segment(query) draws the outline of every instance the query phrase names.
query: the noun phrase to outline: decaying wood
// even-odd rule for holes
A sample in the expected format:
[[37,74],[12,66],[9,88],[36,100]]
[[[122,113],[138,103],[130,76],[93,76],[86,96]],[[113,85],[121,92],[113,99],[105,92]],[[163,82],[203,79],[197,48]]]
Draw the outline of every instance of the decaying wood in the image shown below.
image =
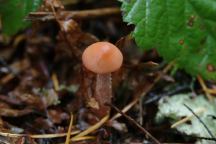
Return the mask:
[[[61,17],[68,19],[72,18],[75,19],[94,18],[97,17],[112,15],[116,14],[120,14],[120,9],[115,7],[110,7],[112,8],[103,8],[90,10],[74,11],[60,11],[62,12],[58,13],[58,17],[63,18]],[[41,21],[51,20],[55,19],[55,14],[54,16],[53,12],[31,12],[26,19],[29,20],[43,20]]]

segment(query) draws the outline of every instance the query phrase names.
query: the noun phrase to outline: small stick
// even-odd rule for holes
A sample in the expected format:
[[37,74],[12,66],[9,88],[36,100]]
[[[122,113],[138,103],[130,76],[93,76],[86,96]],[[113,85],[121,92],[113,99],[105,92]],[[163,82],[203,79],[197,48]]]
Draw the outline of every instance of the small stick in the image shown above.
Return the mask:
[[55,91],[59,91],[60,87],[59,89],[59,83],[56,73],[53,73],[51,77]]
[[212,141],[216,141],[216,138],[212,138],[204,137],[193,137],[196,138],[204,140]]
[[[150,91],[156,83],[160,80],[162,76],[170,70],[173,65],[174,65],[175,61],[170,62],[163,70],[162,73],[157,76],[152,84],[151,85],[150,84],[148,88],[143,90],[141,93],[142,94],[138,93],[139,95],[135,95],[135,99],[121,110],[123,111],[121,112],[125,113],[129,110],[139,101],[140,97],[144,97],[149,91],[150,93]],[[113,116],[110,120],[111,121],[116,119],[120,117],[121,115],[122,114],[118,113],[117,114]]]
[[204,81],[201,76],[198,75],[197,78],[202,88],[205,93],[205,94],[209,101],[213,101],[213,99],[209,91],[208,90],[208,89]]
[[77,141],[90,140],[92,140],[97,139],[93,136],[85,136],[81,137],[78,137],[71,140],[72,141],[76,142]]
[[211,137],[211,138],[215,138],[211,131],[209,129],[206,125],[199,117],[190,107],[185,104],[183,105],[190,111],[191,111],[192,114],[197,118],[207,131]]
[[138,127],[144,134],[148,136],[157,144],[162,144],[153,136],[144,128],[142,126],[129,116],[127,115],[115,106],[111,104],[107,104],[109,105],[113,108],[119,113],[122,115],[132,123]]
[[[135,99],[121,110],[123,111],[121,112],[126,113],[129,109],[130,111],[130,107],[131,108],[137,103],[139,99],[137,98]],[[117,113],[117,114],[113,116],[110,120],[111,121],[112,121],[120,117],[121,115],[121,113]]]
[[[67,136],[67,133],[63,133],[51,134],[33,134],[35,135],[27,134],[17,134],[4,132],[0,132],[0,136],[7,137],[15,138],[22,137],[28,137],[36,139],[41,139],[54,138],[58,138]],[[77,130],[75,131],[74,131],[70,134],[73,135],[80,133],[81,132]]]
[[[193,115],[189,115],[191,116],[188,116],[178,121],[171,125],[171,128],[174,128],[186,122],[195,116]],[[199,110],[198,108],[196,112],[195,112],[197,115],[206,111],[206,109],[204,108],[199,108]]]
[[[71,18],[75,19],[79,19],[90,18],[100,17],[106,15],[120,14],[120,9],[115,7],[110,7],[112,8],[102,8],[89,10],[73,11],[63,11],[59,13],[59,16],[66,16],[68,20],[69,19]],[[54,14],[52,13],[54,12],[31,12],[26,19],[29,20],[40,20],[44,21],[47,20],[51,20],[56,19]]]
[[106,121],[107,123],[108,118],[109,120],[109,115],[106,115],[106,116],[102,118],[99,122],[94,125],[91,126],[87,129],[81,132],[75,136],[71,138],[72,141],[78,138],[86,136],[92,132],[96,130],[102,126]]
[[68,132],[66,138],[65,144],[70,144],[70,138],[72,130],[73,122],[73,114],[71,114],[71,117],[69,125]]

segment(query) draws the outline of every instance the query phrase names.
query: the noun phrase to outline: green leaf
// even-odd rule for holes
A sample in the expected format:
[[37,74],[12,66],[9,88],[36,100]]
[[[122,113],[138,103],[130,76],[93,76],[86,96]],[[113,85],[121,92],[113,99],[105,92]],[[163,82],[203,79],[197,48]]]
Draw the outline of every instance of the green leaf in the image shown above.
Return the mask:
[[145,50],[156,48],[160,55],[166,60],[170,61],[175,60],[178,67],[183,68],[189,73],[195,76],[199,74],[207,79],[216,80],[216,11],[216,0],[124,0],[122,4],[123,18],[126,23],[135,25],[133,35],[139,47]]
[[[159,107],[158,105],[159,110],[156,117],[156,121],[158,122],[162,121],[166,118],[170,118],[168,119],[173,123],[174,123],[185,117],[193,115],[184,105],[185,104],[188,106],[195,112],[202,109],[204,111],[201,113],[197,114],[202,121],[203,121],[213,134],[214,135],[216,136],[216,120],[213,119],[210,115],[216,116],[216,107],[215,102],[212,102],[212,103],[205,99],[206,98],[202,95],[196,96],[194,98],[193,94],[189,93],[190,94],[180,94],[169,97],[164,98],[159,101]],[[190,123],[185,123],[181,124],[176,127],[175,128],[180,132],[190,135],[201,137],[211,137],[207,131],[197,118],[194,115],[191,120],[190,118]],[[202,140],[201,143],[204,144],[212,144],[208,141]]]
[[27,27],[29,24],[30,23],[24,20],[24,19],[27,15],[29,12],[34,11],[40,6],[42,0],[0,0],[0,14],[2,21],[2,28],[4,33],[10,35],[17,33],[18,31],[23,29]]

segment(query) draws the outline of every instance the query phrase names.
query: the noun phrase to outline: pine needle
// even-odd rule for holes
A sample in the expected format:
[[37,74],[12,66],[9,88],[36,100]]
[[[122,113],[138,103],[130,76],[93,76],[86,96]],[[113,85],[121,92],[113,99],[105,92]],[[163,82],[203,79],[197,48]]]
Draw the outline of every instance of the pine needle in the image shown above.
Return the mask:
[[102,118],[99,122],[85,130],[72,138],[71,139],[72,141],[78,138],[83,137],[96,130],[102,126],[109,118],[109,115],[106,115],[106,116]]
[[68,132],[66,138],[65,144],[70,144],[70,135],[72,130],[73,120],[73,114],[71,114],[70,124],[69,125]]
[[[17,134],[2,132],[0,132],[0,136],[14,138],[24,137],[28,137],[36,139],[41,139],[52,138],[56,138],[63,137],[67,136],[67,133],[52,134],[36,134],[32,135],[28,134]],[[73,135],[75,135],[81,132],[79,131],[74,131],[70,134]]]

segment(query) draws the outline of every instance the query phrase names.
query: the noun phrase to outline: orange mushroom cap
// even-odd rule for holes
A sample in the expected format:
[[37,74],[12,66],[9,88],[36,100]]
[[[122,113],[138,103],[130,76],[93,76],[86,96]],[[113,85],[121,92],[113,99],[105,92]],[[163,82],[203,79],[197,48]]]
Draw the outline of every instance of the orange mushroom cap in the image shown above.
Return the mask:
[[89,70],[95,73],[100,74],[104,74],[113,72],[117,70],[121,67],[123,60],[123,56],[120,50],[114,45],[108,42],[97,42],[87,47],[84,51],[82,57],[82,61],[85,67]]

